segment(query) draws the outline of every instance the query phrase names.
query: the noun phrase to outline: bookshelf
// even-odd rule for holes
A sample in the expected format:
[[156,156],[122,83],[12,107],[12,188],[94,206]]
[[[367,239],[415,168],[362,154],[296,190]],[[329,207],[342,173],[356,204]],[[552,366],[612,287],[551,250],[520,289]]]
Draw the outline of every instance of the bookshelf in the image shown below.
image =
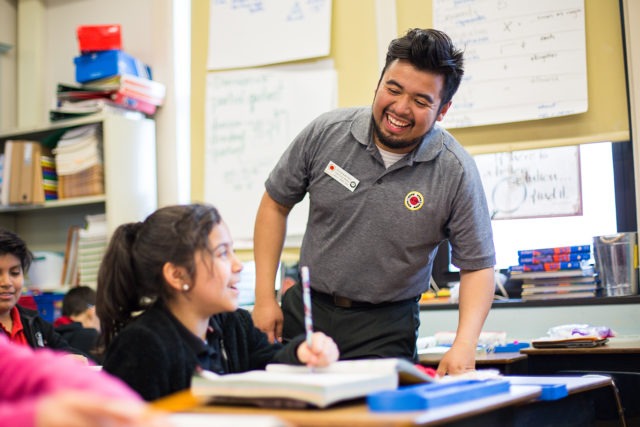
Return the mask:
[[56,137],[69,128],[98,123],[102,132],[105,193],[99,195],[47,201],[43,204],[0,206],[0,226],[13,230],[25,240],[31,250],[40,250],[64,252],[68,228],[73,225],[83,226],[87,215],[106,213],[109,234],[121,223],[142,220],[157,208],[156,140],[155,123],[152,119],[143,118],[136,114],[131,115],[107,112],[77,119],[54,122],[31,128],[0,132],[0,149],[4,150],[5,141],[11,139],[25,139],[43,141]]

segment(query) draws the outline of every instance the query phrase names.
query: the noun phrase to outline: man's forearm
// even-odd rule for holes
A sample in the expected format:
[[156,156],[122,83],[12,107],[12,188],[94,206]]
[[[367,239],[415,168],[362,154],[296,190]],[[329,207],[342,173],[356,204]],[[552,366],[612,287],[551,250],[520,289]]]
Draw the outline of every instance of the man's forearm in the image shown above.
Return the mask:
[[461,272],[461,278],[459,300],[459,320],[456,339],[470,344],[477,345],[477,341],[483,326],[492,304],[495,286],[494,272],[492,268],[482,269],[483,270],[467,271]]

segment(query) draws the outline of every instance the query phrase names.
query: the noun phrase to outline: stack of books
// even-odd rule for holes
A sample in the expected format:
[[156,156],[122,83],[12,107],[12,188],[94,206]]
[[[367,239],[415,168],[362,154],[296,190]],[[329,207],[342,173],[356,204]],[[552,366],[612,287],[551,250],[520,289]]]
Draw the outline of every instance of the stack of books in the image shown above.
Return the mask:
[[106,216],[102,213],[97,215],[86,215],[86,228],[79,230],[78,249],[78,263],[79,281],[81,284],[96,288],[97,284],[97,278],[100,265],[108,244]]
[[599,288],[598,281],[593,266],[590,262],[591,258],[591,245],[580,245],[578,246],[556,247],[518,251],[519,264],[509,267],[511,280],[522,280],[522,300],[538,300],[576,298],[595,297]]
[[92,124],[71,129],[65,132],[53,150],[55,156],[56,172],[58,180],[58,198],[62,199],[67,198],[104,194],[104,181],[102,155],[102,144],[101,133],[97,124]]
[[41,160],[43,179],[44,199],[45,201],[58,199],[58,178],[56,170],[55,161],[54,156],[42,155]]
[[150,67],[122,50],[119,25],[79,26],[77,33],[81,55],[73,59],[76,67],[75,79],[81,85],[58,84],[56,107],[49,112],[52,121],[107,111],[121,110],[132,111],[149,116],[155,115],[158,106],[163,104],[166,92],[165,86],[159,82],[153,81]]
[[99,267],[107,247],[108,243],[106,218],[105,214],[97,214],[95,215],[87,215],[85,218],[86,223],[84,227],[74,225],[69,227],[66,247],[64,257],[61,281],[62,285],[72,287],[82,284],[95,288],[97,285],[97,279]]

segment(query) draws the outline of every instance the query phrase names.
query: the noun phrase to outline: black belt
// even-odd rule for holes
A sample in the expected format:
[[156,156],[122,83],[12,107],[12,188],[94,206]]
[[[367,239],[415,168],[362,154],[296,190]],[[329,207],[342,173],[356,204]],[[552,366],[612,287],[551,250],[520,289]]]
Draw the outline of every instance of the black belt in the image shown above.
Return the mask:
[[417,302],[420,297],[415,297],[407,299],[389,302],[375,303],[360,301],[355,301],[348,298],[336,295],[331,295],[311,289],[312,298],[327,304],[342,308],[372,308],[399,305],[411,302]]

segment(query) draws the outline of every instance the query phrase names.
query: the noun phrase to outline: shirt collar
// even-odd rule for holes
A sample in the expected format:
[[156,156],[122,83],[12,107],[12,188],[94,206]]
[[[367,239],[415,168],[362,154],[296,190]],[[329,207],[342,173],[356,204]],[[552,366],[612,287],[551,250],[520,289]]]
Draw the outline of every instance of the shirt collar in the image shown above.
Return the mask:
[[10,314],[12,321],[12,330],[10,331],[6,330],[1,324],[0,327],[5,334],[9,337],[10,341],[24,344],[28,344],[26,337],[24,333],[24,327],[17,306],[11,308]]

